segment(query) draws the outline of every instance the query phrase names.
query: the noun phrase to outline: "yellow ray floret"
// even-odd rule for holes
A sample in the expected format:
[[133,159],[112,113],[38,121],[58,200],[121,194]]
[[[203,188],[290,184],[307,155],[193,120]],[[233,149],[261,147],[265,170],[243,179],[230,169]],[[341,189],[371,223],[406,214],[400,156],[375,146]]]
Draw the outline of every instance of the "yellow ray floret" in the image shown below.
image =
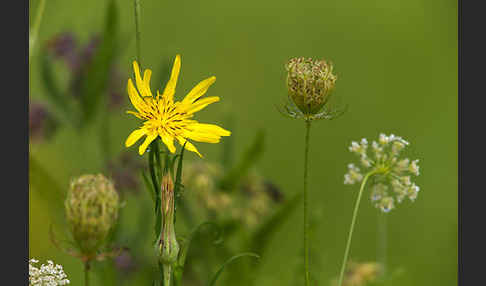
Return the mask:
[[194,145],[187,140],[188,139],[200,142],[213,143],[219,143],[222,136],[230,136],[231,132],[216,125],[200,123],[192,119],[194,113],[201,110],[210,104],[221,100],[216,96],[201,98],[207,91],[210,86],[215,82],[216,78],[213,76],[198,83],[186,96],[181,102],[174,102],[174,96],[181,65],[180,55],[177,55],[174,62],[170,78],[162,94],[157,91],[156,97],[153,96],[150,87],[151,70],[146,69],[142,79],[139,66],[136,61],[132,62],[135,75],[135,85],[133,84],[132,79],[128,79],[127,90],[130,100],[136,111],[127,111],[127,113],[132,114],[138,118],[144,120],[143,125],[131,133],[126,140],[125,144],[128,148],[144,136],[146,136],[143,142],[139,147],[139,154],[143,155],[151,142],[159,137],[171,153],[175,153],[174,138],[181,145],[185,145],[187,150],[194,152],[203,157]]

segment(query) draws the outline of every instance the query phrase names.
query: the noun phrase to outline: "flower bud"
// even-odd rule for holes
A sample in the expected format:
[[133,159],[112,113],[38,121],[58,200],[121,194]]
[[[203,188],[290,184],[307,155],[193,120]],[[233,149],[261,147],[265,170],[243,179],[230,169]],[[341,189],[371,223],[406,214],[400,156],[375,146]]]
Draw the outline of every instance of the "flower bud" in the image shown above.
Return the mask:
[[287,79],[287,85],[289,97],[300,110],[303,113],[307,115],[312,115],[319,112],[327,102],[334,88],[337,76],[332,73],[333,68],[332,64],[327,62],[324,60],[316,60],[301,58],[293,58],[287,63],[286,68],[288,72]]
[[162,179],[161,194],[162,222],[162,230],[161,237],[159,243],[159,258],[162,264],[167,265],[171,265],[175,263],[177,259],[179,252],[179,245],[177,241],[175,233],[174,220],[174,184],[169,174],[165,174]]
[[66,216],[74,239],[84,257],[88,260],[93,259],[100,247],[103,246],[110,231],[115,224],[118,216],[119,201],[119,197],[112,182],[106,178],[101,174],[96,175],[84,175],[72,180],[65,203]]

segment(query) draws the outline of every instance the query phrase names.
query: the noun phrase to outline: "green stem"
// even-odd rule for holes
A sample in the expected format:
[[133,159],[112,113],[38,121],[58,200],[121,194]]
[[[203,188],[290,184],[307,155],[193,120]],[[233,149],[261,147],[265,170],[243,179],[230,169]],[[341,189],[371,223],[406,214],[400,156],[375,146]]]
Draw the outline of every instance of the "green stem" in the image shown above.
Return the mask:
[[109,148],[110,150],[109,133],[109,112],[108,99],[106,99],[104,104],[105,110],[103,113],[103,118],[101,122],[101,132],[100,136],[101,142],[101,147],[103,155],[103,161],[104,159],[103,165],[104,163],[105,168],[108,168],[109,158],[110,160],[110,155]]
[[171,280],[172,270],[172,266],[167,264],[163,266],[164,271],[163,275],[164,283],[163,285],[166,286],[170,286]]
[[307,192],[308,184],[307,180],[308,174],[308,158],[309,148],[310,126],[311,122],[306,120],[306,134],[305,139],[304,172],[304,194],[303,198],[304,206],[304,252],[305,274],[305,284],[306,286],[310,285],[309,268],[309,247],[308,230],[309,226],[308,221],[308,196]]
[[361,185],[355,205],[351,224],[348,236],[348,238],[344,254],[343,262],[340,273],[338,286],[342,286],[343,279],[347,261],[351,243],[354,227],[356,220],[360,202],[364,188],[365,185],[368,179],[372,174],[373,173],[368,173],[364,178]]
[[89,286],[89,276],[90,266],[90,262],[88,261],[87,260],[84,264],[84,272],[85,282],[85,286]]
[[387,220],[386,214],[385,214],[380,211],[379,213],[378,211],[378,232],[379,238],[378,236],[377,259],[380,264],[381,264],[382,270],[382,276],[384,277],[386,274],[386,268],[387,240]]
[[140,67],[141,68],[142,68],[141,55],[141,40],[140,25],[141,9],[140,0],[135,0],[134,2],[135,10],[134,8],[135,14],[135,18],[136,38],[136,47],[137,61]]
[[32,28],[29,37],[29,64],[33,52],[38,33],[38,32],[43,14],[46,0],[40,0],[40,2],[37,10],[37,14]]

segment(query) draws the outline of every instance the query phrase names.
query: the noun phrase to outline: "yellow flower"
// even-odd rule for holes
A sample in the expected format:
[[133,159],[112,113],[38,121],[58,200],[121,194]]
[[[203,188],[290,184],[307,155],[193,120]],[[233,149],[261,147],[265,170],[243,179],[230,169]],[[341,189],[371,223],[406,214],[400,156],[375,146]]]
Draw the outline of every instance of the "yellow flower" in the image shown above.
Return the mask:
[[135,77],[136,89],[130,78],[128,81],[127,90],[131,102],[137,111],[127,111],[127,113],[132,114],[145,121],[141,127],[130,134],[125,143],[126,147],[130,147],[143,136],[146,136],[145,140],[139,147],[139,154],[143,155],[150,143],[159,136],[172,154],[175,152],[174,140],[175,138],[182,147],[186,142],[186,149],[196,153],[202,157],[194,145],[186,139],[191,139],[198,142],[219,143],[221,136],[230,136],[230,132],[216,125],[210,124],[204,124],[191,119],[194,113],[204,108],[208,105],[221,99],[216,96],[201,98],[215,81],[217,79],[213,76],[198,83],[186,96],[182,101],[174,102],[174,95],[181,64],[180,55],[176,55],[170,78],[162,94],[157,91],[157,96],[153,97],[150,87],[151,70],[146,69],[142,79],[137,61],[133,62]]

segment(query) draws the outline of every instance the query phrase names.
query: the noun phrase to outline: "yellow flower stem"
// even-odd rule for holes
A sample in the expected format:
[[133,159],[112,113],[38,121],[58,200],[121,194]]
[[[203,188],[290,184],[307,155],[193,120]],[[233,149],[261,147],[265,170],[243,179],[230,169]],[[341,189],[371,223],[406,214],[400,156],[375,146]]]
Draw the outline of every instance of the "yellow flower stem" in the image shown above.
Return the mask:
[[359,208],[359,206],[363,191],[367,181],[370,176],[374,174],[375,173],[371,172],[367,174],[366,174],[362,182],[354,208],[353,215],[349,232],[346,246],[342,265],[339,278],[338,286],[342,286],[343,279],[347,261],[351,243],[353,233],[356,220]]
[[29,37],[29,67],[30,65],[30,61],[34,48],[36,42],[39,29],[43,14],[46,0],[40,0],[40,2],[37,9],[37,14],[32,28]]
[[304,253],[305,275],[305,286],[310,286],[309,263],[309,251],[308,230],[309,227],[308,222],[308,190],[307,192],[308,184],[307,180],[308,174],[308,158],[309,146],[310,128],[311,122],[308,120],[306,120],[306,134],[305,139],[304,172],[304,194],[303,198],[304,208]]
[[136,47],[137,61],[140,66],[141,69],[142,67],[141,54],[141,40],[140,25],[141,9],[140,0],[134,0],[135,23],[136,33]]

